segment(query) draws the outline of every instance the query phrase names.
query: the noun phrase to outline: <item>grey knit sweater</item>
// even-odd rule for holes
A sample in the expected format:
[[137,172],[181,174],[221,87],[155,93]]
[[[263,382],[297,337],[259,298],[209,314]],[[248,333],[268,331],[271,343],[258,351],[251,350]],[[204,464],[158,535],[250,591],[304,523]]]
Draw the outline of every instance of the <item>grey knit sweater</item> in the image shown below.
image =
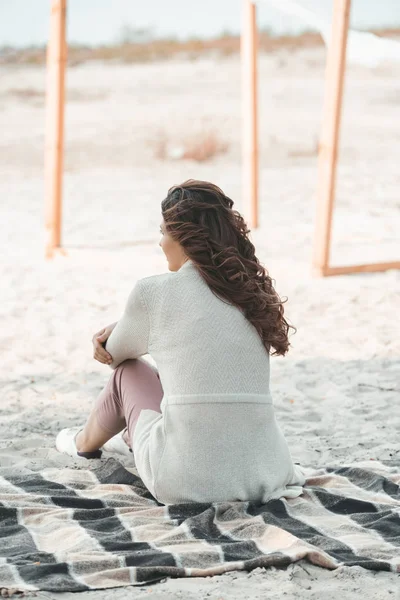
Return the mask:
[[294,465],[284,436],[276,420],[269,385],[269,357],[255,328],[238,309],[215,296],[203,279],[192,261],[188,261],[176,272],[140,279],[130,294],[125,311],[109,338],[106,347],[114,359],[110,367],[114,369],[124,360],[150,354],[156,363],[164,391],[160,413],[150,410],[142,410],[137,423],[132,444],[137,469],[145,484],[158,501],[165,504],[189,502],[248,501],[266,502],[271,499],[300,496],[305,479],[300,467]]

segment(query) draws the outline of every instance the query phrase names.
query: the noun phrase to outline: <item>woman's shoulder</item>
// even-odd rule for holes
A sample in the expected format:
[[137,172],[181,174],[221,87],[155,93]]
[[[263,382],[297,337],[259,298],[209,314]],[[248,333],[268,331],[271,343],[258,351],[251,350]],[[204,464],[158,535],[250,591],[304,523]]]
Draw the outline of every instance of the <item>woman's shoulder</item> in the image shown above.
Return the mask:
[[148,296],[150,295],[165,294],[166,290],[171,287],[175,287],[180,284],[181,277],[178,276],[180,272],[169,272],[148,276],[142,278],[137,281],[137,285],[140,289],[142,294]]
[[140,287],[143,292],[155,290],[167,284],[167,286],[170,278],[171,273],[162,273],[164,274],[159,274],[148,276],[142,278],[137,281],[137,285]]
[[169,298],[173,299],[187,288],[194,285],[198,287],[199,278],[195,267],[190,265],[177,271],[153,275],[142,278],[138,280],[137,285],[140,290],[140,294],[146,299],[154,299],[161,298],[163,302]]

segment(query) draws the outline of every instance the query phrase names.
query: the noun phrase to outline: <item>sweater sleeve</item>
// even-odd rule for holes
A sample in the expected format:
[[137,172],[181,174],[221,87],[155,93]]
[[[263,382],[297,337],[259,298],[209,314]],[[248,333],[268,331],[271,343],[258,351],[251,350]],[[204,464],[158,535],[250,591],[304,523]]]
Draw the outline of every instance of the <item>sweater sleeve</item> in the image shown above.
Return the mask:
[[124,313],[112,332],[106,343],[106,349],[111,355],[113,360],[110,366],[113,370],[122,362],[127,359],[137,358],[148,353],[150,325],[149,317],[145,301],[142,296],[141,282],[138,281],[131,292],[127,301]]

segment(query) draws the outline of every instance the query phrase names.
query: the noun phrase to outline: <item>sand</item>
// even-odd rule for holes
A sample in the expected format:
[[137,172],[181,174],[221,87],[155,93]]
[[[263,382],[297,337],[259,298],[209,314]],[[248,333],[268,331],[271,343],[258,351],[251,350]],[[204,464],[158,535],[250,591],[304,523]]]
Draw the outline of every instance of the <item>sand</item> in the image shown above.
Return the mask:
[[[31,468],[72,463],[54,450],[54,438],[60,427],[81,424],[111,371],[92,359],[91,337],[99,328],[118,319],[130,290],[138,278],[167,270],[165,260],[158,246],[159,205],[169,186],[188,178],[208,179],[220,185],[242,211],[240,157],[240,66],[237,56],[225,60],[207,59],[138,65],[90,63],[69,69],[68,88],[63,240],[68,254],[45,262],[43,219],[44,71],[42,67],[2,66],[0,96],[0,168],[2,319],[0,446],[0,464],[26,465]],[[319,279],[312,278],[311,266],[316,177],[316,151],[323,95],[323,49],[315,49],[260,57],[261,227],[252,234],[261,261],[267,266],[280,294],[289,298],[285,313],[298,330],[287,358],[272,358],[271,386],[278,416],[296,462],[316,466],[350,460],[399,458],[400,400],[400,271]],[[387,65],[376,71],[353,67],[348,73],[343,124],[332,257],[333,264],[400,259],[399,157],[400,153],[400,66]],[[97,600],[144,597],[149,599],[196,598],[224,599],[270,598],[321,599],[354,598],[362,593],[366,600],[400,598],[398,575],[352,567],[329,572],[302,561],[285,570],[257,569],[249,574],[238,572],[208,579],[170,580],[145,588],[126,588],[73,595]],[[205,163],[183,160],[159,160],[156,156],[164,139],[173,151],[188,137],[203,135],[204,131],[215,132],[229,150]],[[72,594],[40,593],[37,597],[72,598]]]

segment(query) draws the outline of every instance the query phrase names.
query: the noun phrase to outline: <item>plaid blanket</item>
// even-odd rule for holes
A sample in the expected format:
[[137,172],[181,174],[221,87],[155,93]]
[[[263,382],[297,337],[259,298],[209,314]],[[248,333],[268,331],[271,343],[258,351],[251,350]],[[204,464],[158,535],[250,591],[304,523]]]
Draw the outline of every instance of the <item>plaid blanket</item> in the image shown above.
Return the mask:
[[388,463],[373,461],[319,469],[305,469],[307,480],[303,495],[297,498],[270,501],[266,504],[235,502],[161,505],[150,494],[139,477],[112,458],[89,464],[88,469],[70,468],[58,469],[50,468],[37,472],[0,469],[0,588],[22,590],[77,591],[149,583],[169,577],[210,576],[234,570],[251,570],[257,567],[284,566],[304,558],[330,570],[342,565],[359,565],[368,569],[400,572],[400,468]]

